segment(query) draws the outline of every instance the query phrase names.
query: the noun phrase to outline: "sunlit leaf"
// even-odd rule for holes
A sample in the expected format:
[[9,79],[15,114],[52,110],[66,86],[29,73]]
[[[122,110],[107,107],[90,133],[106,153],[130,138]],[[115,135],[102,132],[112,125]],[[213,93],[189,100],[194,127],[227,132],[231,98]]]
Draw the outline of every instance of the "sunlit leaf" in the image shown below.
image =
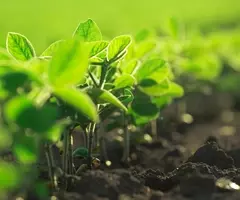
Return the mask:
[[88,64],[88,50],[87,46],[83,43],[78,41],[79,40],[68,40],[61,45],[55,53],[51,61],[48,72],[49,81],[56,87],[63,87],[63,86],[76,84],[82,81],[87,70]]
[[109,103],[116,106],[117,107],[124,110],[125,111],[127,111],[127,109],[121,102],[118,98],[108,91],[103,89],[93,88],[89,90],[88,91],[89,95],[95,100],[99,102],[100,103]]
[[150,59],[152,60],[148,60],[141,65],[138,69],[136,73],[134,74],[138,81],[139,82],[140,82],[144,79],[148,78],[152,78],[150,77],[155,74],[159,71],[162,69],[160,68],[165,68],[165,61],[164,61],[160,59]]
[[136,82],[135,78],[131,75],[127,74],[124,74],[115,79],[114,83],[115,87],[115,89],[125,88],[126,87],[133,86]]
[[123,55],[126,51],[128,46],[130,45],[131,41],[131,37],[127,35],[120,35],[122,36],[115,37],[109,44],[107,50],[107,58],[109,61],[113,59],[117,59],[119,56]]
[[57,41],[51,44],[41,55],[42,56],[53,56],[54,54],[61,45],[61,44],[65,42],[65,40],[60,40],[58,41]]
[[144,93],[150,96],[160,96],[168,92],[169,86],[169,81],[167,80],[162,81],[161,83],[157,83],[157,82],[151,79],[144,79],[144,81],[143,79],[139,85],[139,90],[140,90]]
[[100,53],[105,49],[107,48],[108,44],[108,42],[106,41],[98,41],[94,42],[91,42],[87,44],[91,46],[90,54],[90,58],[91,57],[95,56]]
[[137,59],[133,59],[128,62],[121,65],[120,67],[123,73],[132,74],[136,68],[137,68],[140,63]]
[[97,122],[98,120],[98,116],[97,112],[96,107],[89,96],[81,91],[74,88],[60,88],[54,90],[54,94],[58,97],[64,101],[68,104],[76,108],[76,110],[83,114],[87,117],[93,121]]
[[88,19],[88,20],[82,23],[80,23],[74,33],[74,37],[76,37],[84,41],[89,42],[95,41],[102,40],[102,35],[100,30],[96,23],[91,19]]
[[32,45],[28,39],[24,36],[18,33],[10,32],[9,32],[7,37],[7,41],[6,43],[8,52],[15,58],[18,60],[22,61],[26,61],[36,56],[34,49]]
[[0,60],[11,60],[12,58],[10,55],[5,49],[1,48],[0,49]]

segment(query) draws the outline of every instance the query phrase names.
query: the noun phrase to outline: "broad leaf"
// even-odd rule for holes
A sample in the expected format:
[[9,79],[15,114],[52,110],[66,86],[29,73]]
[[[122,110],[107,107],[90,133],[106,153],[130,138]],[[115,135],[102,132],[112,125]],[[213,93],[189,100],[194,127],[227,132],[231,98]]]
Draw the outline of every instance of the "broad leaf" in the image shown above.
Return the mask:
[[123,35],[121,36],[115,37],[109,44],[108,48],[107,49],[107,58],[109,61],[113,59],[115,59],[114,60],[123,55],[126,51],[131,42],[131,37],[127,35]]
[[144,79],[149,78],[151,78],[151,76],[157,73],[162,68],[166,67],[165,65],[165,61],[164,61],[160,59],[151,59],[146,61],[140,66],[136,72],[135,77],[136,77],[138,82],[140,82]]
[[133,59],[128,62],[121,65],[120,68],[123,73],[132,74],[136,68],[137,68],[140,63],[137,59]]
[[15,72],[10,72],[3,75],[0,75],[1,80],[2,84],[2,87],[6,90],[11,93],[17,93],[17,91],[19,88],[23,88],[29,82],[29,78],[28,75],[22,72],[14,71]]
[[24,36],[18,33],[9,32],[7,38],[7,44],[6,42],[8,52],[15,58],[18,60],[22,61],[26,61],[36,56],[34,49],[32,45],[28,39]]
[[139,90],[146,94],[150,96],[160,96],[168,92],[169,86],[169,81],[167,80],[162,81],[161,83],[157,83],[157,82],[151,79],[144,79],[139,85]]
[[4,113],[7,120],[11,123],[16,123],[19,127],[24,128],[28,128],[38,133],[42,133],[48,131],[55,123],[57,116],[57,112],[56,108],[49,105],[45,105],[41,108],[37,108],[31,101],[24,96],[18,96],[7,102],[4,108]]
[[11,60],[12,58],[10,55],[5,49],[1,48],[0,49],[0,61],[3,60]]
[[88,157],[88,149],[83,147],[80,147],[76,149],[73,153],[73,157],[77,157],[86,158]]
[[21,135],[21,136],[16,138],[17,142],[14,143],[13,148],[14,153],[18,161],[19,161],[23,164],[32,164],[37,162],[39,150],[38,148],[38,144],[36,138],[36,137],[31,136],[27,136]]
[[143,57],[150,52],[156,47],[156,42],[154,41],[149,40],[151,41],[146,41],[139,44],[136,49],[135,52],[135,57],[139,59]]
[[157,106],[153,103],[151,101],[150,97],[144,94],[137,90],[133,101],[129,110],[129,113],[133,116],[134,120],[137,125],[142,125],[147,123],[152,120],[157,118],[159,114],[159,110]]
[[82,23],[80,23],[74,33],[74,37],[76,37],[86,42],[89,42],[102,40],[102,35],[100,30],[96,23],[93,20],[89,19],[88,20]]
[[55,53],[51,61],[48,72],[49,81],[56,87],[60,87],[72,85],[80,83],[83,79],[87,70],[88,66],[88,49],[84,43],[80,42],[77,40],[71,40],[64,42],[58,49]]
[[119,77],[114,80],[115,89],[125,88],[126,87],[133,86],[136,82],[135,78],[131,75],[127,74],[124,74]]
[[98,122],[98,116],[96,107],[92,101],[90,97],[81,91],[74,88],[59,88],[54,90],[54,94],[62,100],[66,102],[68,104],[76,108],[76,110],[83,114],[90,119],[95,122]]
[[58,41],[57,41],[51,44],[41,55],[42,56],[53,56],[53,55],[61,45],[61,44],[65,42],[65,40],[60,40]]
[[12,189],[17,186],[18,186],[21,181],[20,172],[19,167],[15,166],[11,163],[3,162],[5,161],[0,161],[0,190],[7,190]]
[[121,109],[122,109],[127,112],[127,109],[118,98],[108,91],[103,89],[93,88],[91,89],[89,89],[88,92],[89,94],[92,98],[100,103],[109,103],[116,106],[117,107]]
[[90,53],[90,57],[96,56],[96,55],[100,53],[105,49],[107,48],[108,44],[108,42],[106,41],[95,41],[97,42],[92,42],[88,43],[91,47]]

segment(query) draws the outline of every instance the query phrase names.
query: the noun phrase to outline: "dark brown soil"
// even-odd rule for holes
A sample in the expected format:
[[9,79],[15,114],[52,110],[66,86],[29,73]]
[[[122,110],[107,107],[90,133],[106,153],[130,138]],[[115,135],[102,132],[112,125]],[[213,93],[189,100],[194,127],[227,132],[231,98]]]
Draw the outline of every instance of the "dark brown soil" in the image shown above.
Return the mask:
[[216,94],[211,96],[202,95],[198,95],[187,97],[187,112],[193,116],[194,121],[190,124],[184,123],[177,120],[176,115],[176,105],[173,105],[166,110],[162,114],[164,122],[158,140],[151,143],[133,144],[131,150],[131,159],[127,167],[121,164],[120,160],[122,155],[122,146],[118,143],[110,140],[107,144],[108,157],[113,163],[112,168],[102,167],[102,169],[89,171],[84,174],[68,192],[55,194],[60,200],[130,200],[134,199],[139,200],[182,200],[186,199],[207,200],[240,200],[240,191],[237,184],[240,184],[240,111],[236,109],[235,100],[230,98],[227,94]]

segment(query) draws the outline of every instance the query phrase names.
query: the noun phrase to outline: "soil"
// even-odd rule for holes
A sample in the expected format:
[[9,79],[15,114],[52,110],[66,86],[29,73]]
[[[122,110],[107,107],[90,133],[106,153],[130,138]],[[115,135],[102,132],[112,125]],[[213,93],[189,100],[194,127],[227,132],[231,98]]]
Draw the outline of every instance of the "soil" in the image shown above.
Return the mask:
[[162,112],[162,121],[158,122],[161,132],[158,133],[158,139],[150,143],[132,144],[130,157],[128,165],[124,165],[120,161],[122,154],[122,146],[115,141],[107,141],[107,147],[108,159],[113,161],[110,168],[102,165],[101,169],[88,171],[84,174],[68,192],[64,192],[53,194],[61,200],[169,200],[183,200],[187,199],[206,200],[223,200],[227,199],[236,200],[240,199],[240,157],[240,113],[239,106],[236,99],[232,99],[230,95],[226,94],[213,94],[209,95],[199,94],[192,94],[183,100],[186,104],[186,112],[190,114],[193,118],[193,122],[187,123],[180,121],[176,114],[180,102],[172,105]]

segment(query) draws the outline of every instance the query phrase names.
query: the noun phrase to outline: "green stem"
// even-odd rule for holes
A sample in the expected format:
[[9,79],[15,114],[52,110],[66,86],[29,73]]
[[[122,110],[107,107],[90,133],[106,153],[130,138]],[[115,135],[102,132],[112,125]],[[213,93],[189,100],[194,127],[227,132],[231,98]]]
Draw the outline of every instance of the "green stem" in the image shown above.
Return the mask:
[[68,172],[68,153],[69,137],[69,132],[68,134],[67,130],[65,130],[64,135],[64,140],[63,138],[64,143],[63,154],[63,172],[66,173]]
[[96,80],[91,72],[88,72],[89,75],[95,86],[98,87],[98,84]]
[[123,119],[124,135],[124,151],[122,159],[123,162],[127,162],[128,156],[129,158],[130,150],[130,136],[128,130],[128,122],[127,117],[125,112],[123,110]]
[[93,139],[93,135],[95,128],[96,124],[95,123],[91,123],[89,126],[89,138],[88,143],[89,141],[88,148],[88,168],[91,169],[92,163],[92,147]]
[[45,144],[45,153],[48,165],[48,167],[49,177],[53,186],[55,186],[55,190],[56,189],[56,185],[54,179],[54,162],[52,153],[51,148],[52,147],[48,144]]

